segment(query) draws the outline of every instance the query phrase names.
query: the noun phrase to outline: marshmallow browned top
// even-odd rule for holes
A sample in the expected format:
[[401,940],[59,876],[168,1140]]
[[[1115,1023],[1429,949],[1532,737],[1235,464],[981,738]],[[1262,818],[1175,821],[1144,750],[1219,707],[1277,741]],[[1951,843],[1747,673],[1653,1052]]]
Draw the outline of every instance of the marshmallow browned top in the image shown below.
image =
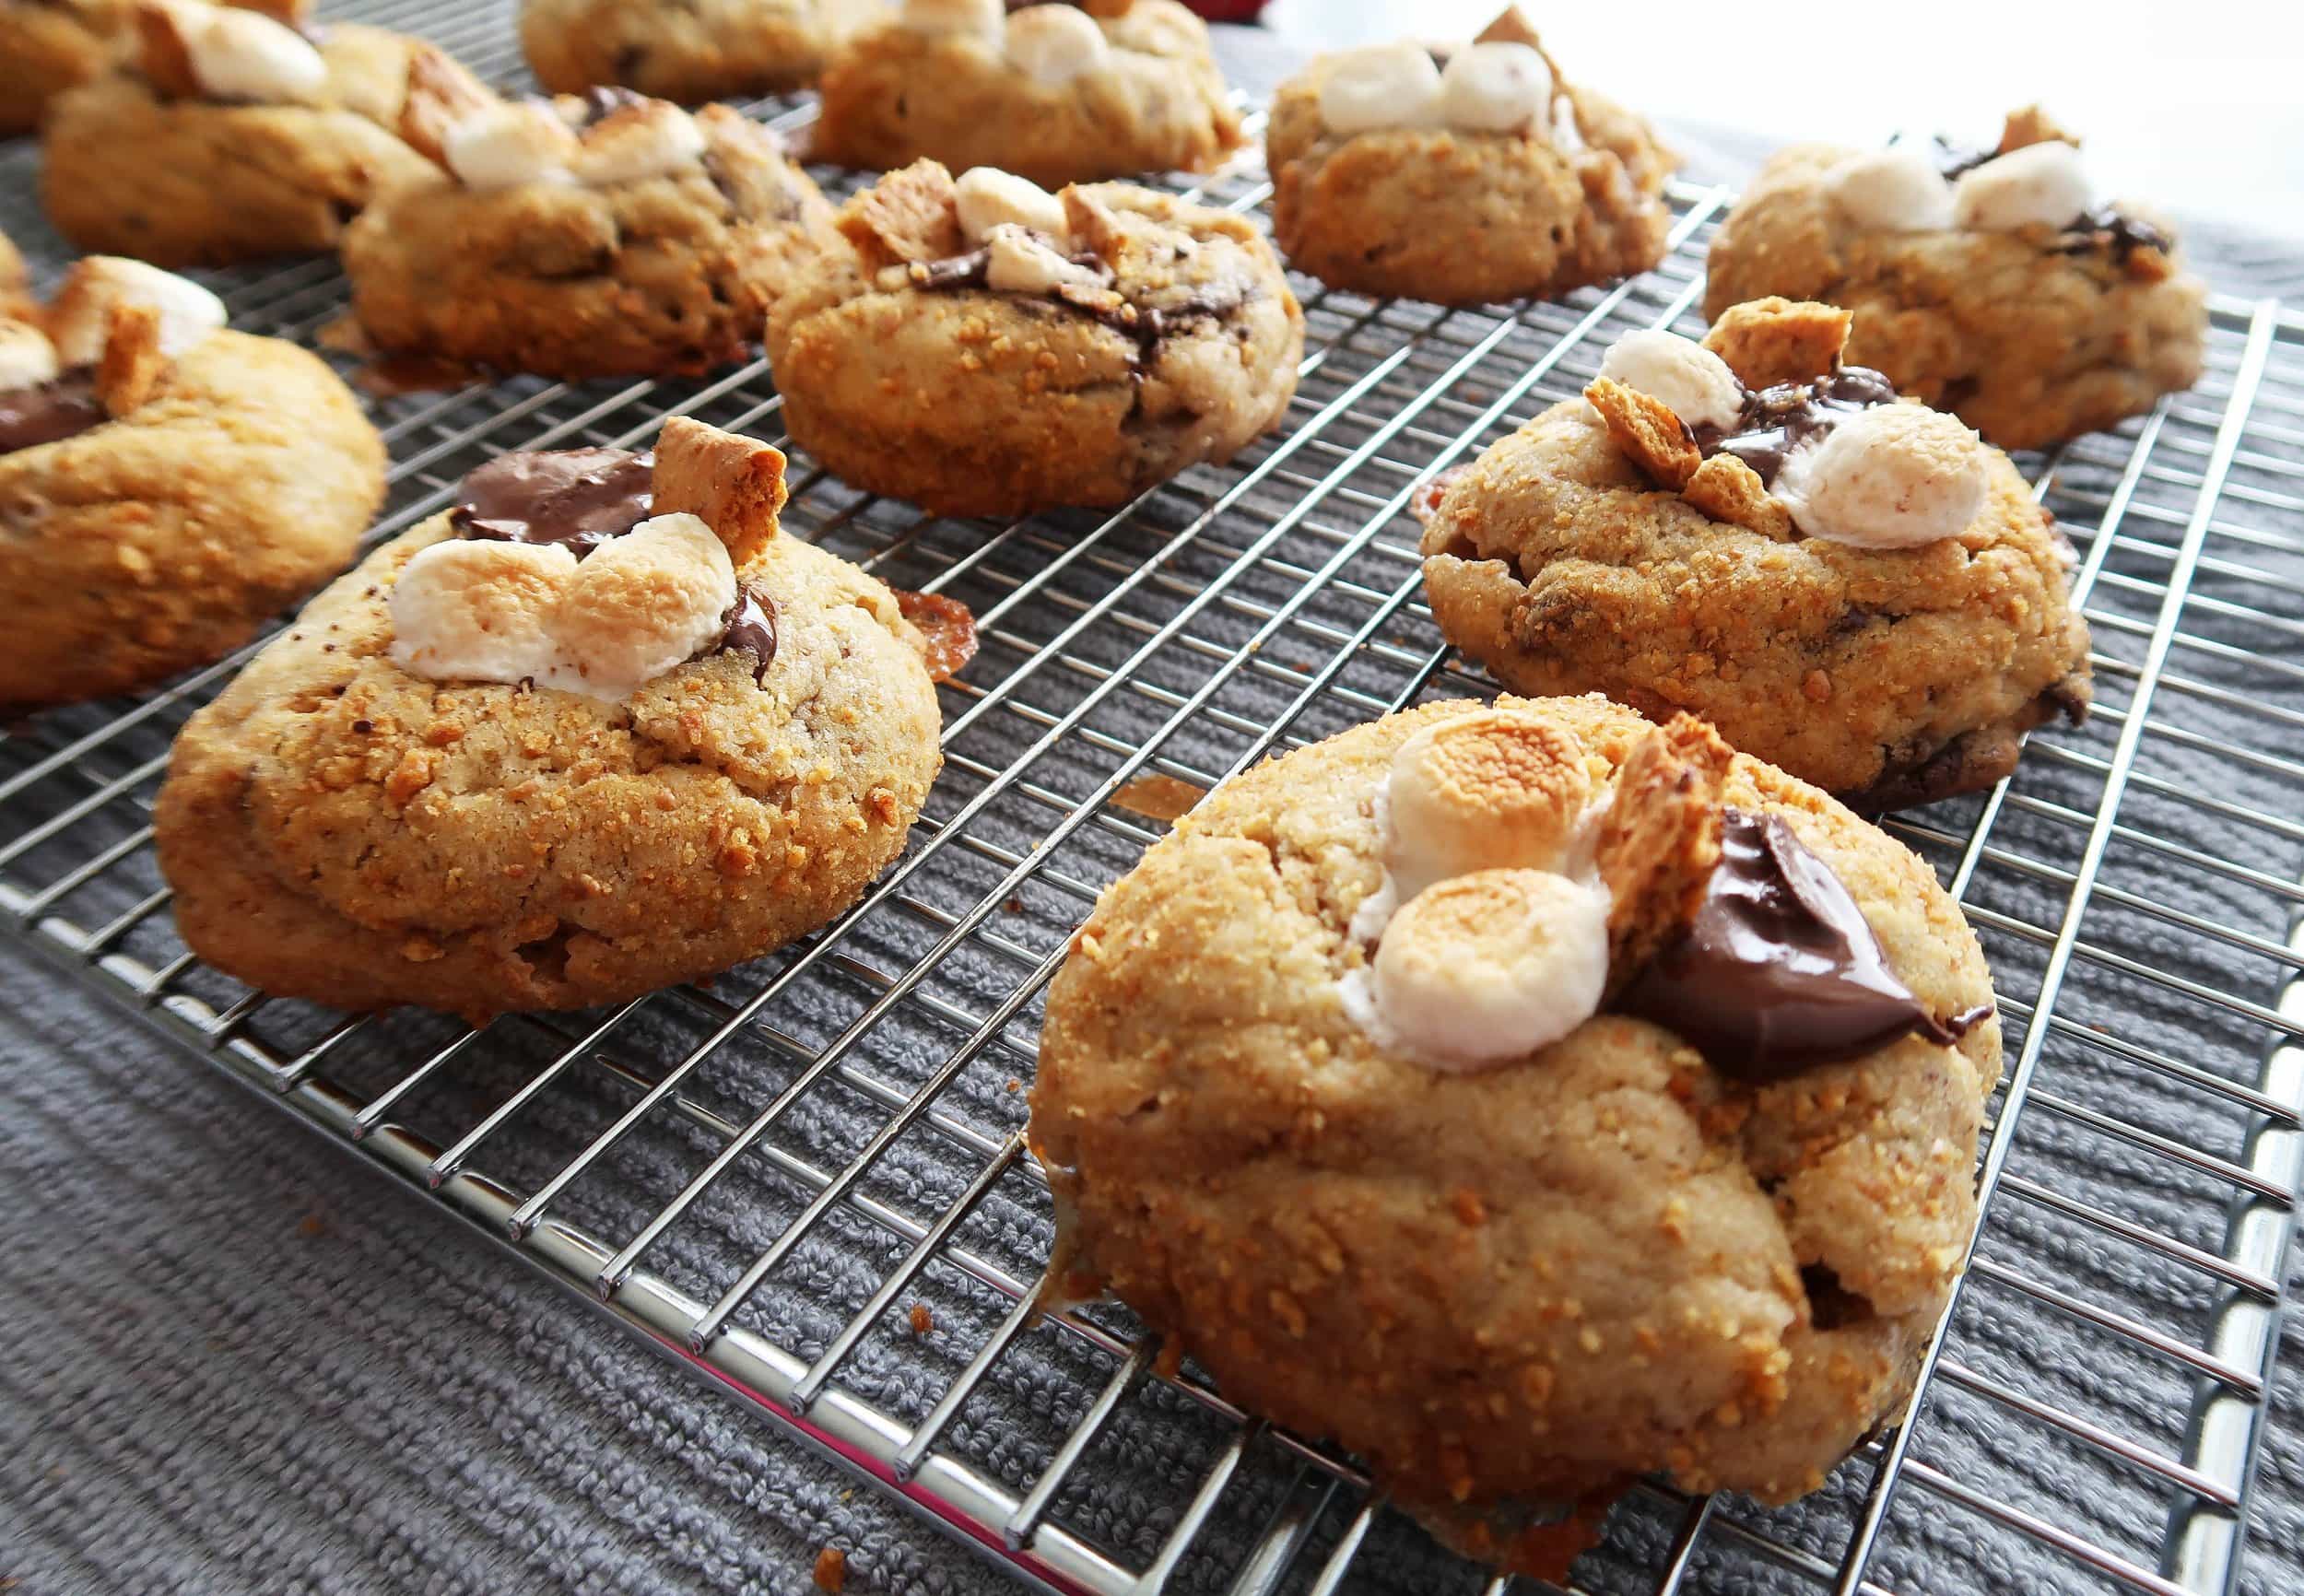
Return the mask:
[[1172,0],[1137,0],[1111,23],[1070,5],[1033,5],[1011,13],[1002,0],[901,0],[898,25],[913,32],[962,39],[1001,57],[1017,74],[1040,86],[1057,88],[1111,70],[1116,51],[1174,52],[1205,36],[1205,27],[1188,8]]
[[125,305],[146,306],[157,312],[159,354],[172,358],[227,324],[229,318],[223,301],[200,285],[142,262],[120,257],[88,256],[78,262],[67,276],[49,308],[47,331],[63,368],[94,365],[103,358],[113,310]]
[[468,188],[485,190],[540,183],[606,187],[676,174],[697,167],[706,149],[706,138],[693,116],[671,102],[634,97],[594,120],[584,100],[564,95],[552,101],[508,101],[486,107],[456,123],[443,140],[442,156],[450,170]]
[[1355,922],[1355,932],[1377,940],[1372,964],[1346,979],[1345,1003],[1377,1040],[1439,1070],[1494,1068],[1557,1040],[1597,1012],[1609,963],[1609,895],[1593,869],[1595,792],[1580,745],[1558,725],[1527,711],[1497,709],[1442,720],[1415,733],[1395,754],[1377,808],[1385,831],[1385,885]]
[[2007,232],[2031,228],[2066,229],[2091,209],[2098,198],[2076,147],[2060,138],[2052,137],[2015,147],[1974,164],[1949,181],[1924,149],[1906,143],[1848,156],[1826,170],[1822,182],[1837,208],[1857,227],[1882,231],[1903,232],[1959,229]]
[[1448,51],[1443,61],[1421,45],[1405,41],[1357,49],[1323,58],[1313,65],[1322,122],[1331,134],[1345,137],[1379,131],[1447,128],[1460,133],[1551,136],[1557,83],[1550,65],[1515,9],[1507,9],[1479,39]]
[[257,104],[313,104],[325,99],[329,71],[318,49],[294,29],[257,11],[200,0],[144,0],[141,12],[144,29],[170,35],[199,93],[216,100]]

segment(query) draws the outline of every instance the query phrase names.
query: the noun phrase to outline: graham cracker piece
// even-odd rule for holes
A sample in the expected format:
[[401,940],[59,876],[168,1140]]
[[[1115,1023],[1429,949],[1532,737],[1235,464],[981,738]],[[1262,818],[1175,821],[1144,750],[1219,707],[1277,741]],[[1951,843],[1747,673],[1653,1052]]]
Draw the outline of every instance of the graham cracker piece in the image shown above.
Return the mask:
[[410,53],[406,86],[397,126],[402,140],[436,164],[444,164],[444,140],[458,123],[499,102],[499,99],[457,61],[429,45],[421,45]]
[[1722,785],[1734,754],[1706,722],[1682,712],[1646,735],[1622,765],[1596,851],[1596,867],[1611,893],[1609,991],[1619,990],[1695,913],[1721,855]]
[[2078,148],[2081,140],[2057,123],[2036,103],[2009,112],[2004,121],[2003,134],[1996,152],[2004,155],[2016,149],[2045,142],[2063,142]]
[[1713,520],[1741,526],[1775,539],[1791,537],[1794,526],[1787,508],[1770,496],[1763,480],[1747,464],[1731,454],[1722,453],[1706,458],[1681,490],[1684,499]]
[[1773,296],[1730,307],[1701,340],[1704,346],[1719,356],[1747,387],[1756,391],[1782,383],[1805,381],[1829,374],[1838,368],[1852,319],[1851,311],[1816,301],[1795,301]]
[[965,242],[958,222],[953,180],[947,169],[933,159],[923,159],[882,177],[876,184],[849,199],[838,214],[835,225],[862,256],[868,271],[890,265],[946,259],[964,252]]
[[203,92],[171,9],[160,4],[139,5],[135,14],[138,67],[159,100],[197,99]]
[[170,362],[160,349],[160,316],[158,310],[146,304],[123,303],[111,307],[104,349],[96,371],[97,393],[109,417],[123,417],[144,404],[150,396]]
[[693,513],[704,521],[727,546],[732,562],[740,569],[756,557],[779,533],[778,514],[788,498],[784,476],[785,456],[775,447],[681,417],[667,418],[656,444],[653,472],[653,514]]
[[1701,454],[1678,416],[1662,402],[1605,377],[1597,377],[1583,393],[1600,414],[1617,447],[1657,484],[1676,492],[1688,481],[1701,464]]

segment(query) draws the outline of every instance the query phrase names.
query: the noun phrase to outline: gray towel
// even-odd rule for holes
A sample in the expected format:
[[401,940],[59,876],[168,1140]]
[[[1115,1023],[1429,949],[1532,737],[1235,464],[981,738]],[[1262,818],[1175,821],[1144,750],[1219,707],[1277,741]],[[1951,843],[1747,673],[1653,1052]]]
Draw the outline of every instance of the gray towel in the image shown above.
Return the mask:
[[[1003,1578],[735,1403],[710,1393],[343,1148],[315,1140],[15,949],[6,948],[0,1091],[0,1574],[36,1590],[805,1590],[820,1547],[845,1549],[852,1590],[1003,1589]],[[935,581],[983,613],[1030,584],[946,708],[974,715],[929,806],[935,834],[1204,591],[1219,596],[935,852],[924,868],[693,1077],[698,1110],[741,1124],[784,1088],[1143,742],[1168,773],[1204,782],[1260,745],[1257,727],[1314,739],[1401,700],[1483,690],[1477,678],[1423,668],[1438,640],[1413,592],[1409,525],[1373,518],[1603,295],[1537,309],[1362,463],[1357,450],[1497,323],[1330,296],[1311,308],[1315,370],[1296,414],[1304,422],[1415,336],[1416,351],[1308,445],[1272,441],[1227,471],[1195,471],[1110,533],[1099,515],[1059,514],[1003,540],[805,483],[793,524],[910,587]],[[1962,1378],[1940,1380],[1911,1443],[1914,1462],[2151,1569],[2179,1490],[1973,1389],[1988,1381],[2169,1457],[2181,1456],[2194,1385],[2184,1365],[2021,1290],[2032,1282],[2196,1346],[2219,1303],[2213,1276],[2055,1211],[2060,1196],[2197,1249],[2219,1249],[2233,1186],[2147,1139],[2241,1157],[2248,1115],[2139,1056],[2250,1082],[2271,1035],[2261,1020],[2120,964],[2125,958],[2249,1003],[2275,1002],[2284,967],[2263,950],[2172,922],[2155,907],[2279,942],[2295,899],[2122,835],[2112,840],[2057,1012],[2080,1028],[2050,1041],[1946,1353]],[[2304,870],[2304,825],[2289,757],[2304,707],[2303,347],[2276,350],[2265,418],[2233,475],[2120,815],[2134,831],[2290,883]],[[920,981],[643,1262],[707,1302],[781,1235],[813,1193],[793,1169],[840,1170],[1022,981],[1157,827],[1107,805]],[[2041,734],[1970,889],[2017,1042],[2133,686],[2105,668],[2094,724]],[[1140,1569],[1236,1431],[1184,1395],[1151,1379],[1134,1385],[1051,1507],[1050,1520]],[[2240,346],[2222,331],[2202,393],[2175,405],[2091,597],[2100,655],[2139,662]],[[1023,1118],[1036,1004],[960,1066],[934,1106],[872,1164],[860,1195],[918,1220],[940,1214]],[[1014,1494],[1029,1491],[1116,1365],[1064,1328],[1041,1324],[1018,1338],[945,1435],[944,1446]],[[1007,1298],[941,1259],[893,1301],[838,1371],[839,1385],[908,1422],[924,1414],[1008,1309]],[[427,398],[384,401],[382,417],[440,455],[398,481],[386,525],[405,523],[489,451],[557,422],[594,441],[641,429],[664,401],[518,382],[432,417]],[[2082,1563],[1905,1481],[1871,1574],[1896,1591],[2104,1590]],[[835,1207],[735,1319],[805,1359],[819,1354],[908,1250],[889,1229]],[[1685,1588],[1722,1593],[1812,1588],[1736,1538],[1739,1526],[1831,1562],[1861,1508],[1867,1462],[1793,1509],[1719,1503]],[[619,1246],[719,1148],[706,1129],[657,1115],[567,1191],[552,1213]],[[540,1068],[583,1022],[504,1020],[394,1116],[439,1143],[463,1133]],[[522,1190],[547,1176],[635,1098],[630,1083],[588,1063],[562,1074],[472,1165]],[[2304,1521],[2304,1425],[2289,1356],[2270,1402],[2242,1590],[2296,1589]],[[1263,1437],[1177,1572],[1177,1589],[1222,1590],[1270,1515],[1311,1473]],[[647,1073],[681,1057],[805,946],[641,1009],[599,1051]],[[1685,1507],[1650,1492],[1628,1498],[1577,1575],[1593,1591],[1651,1590]],[[953,1246],[1022,1282],[1046,1255],[1046,1194],[1012,1170],[958,1230]],[[1581,380],[1614,331],[1659,316],[1693,281],[1686,255],[1635,286],[1594,338],[1466,444],[1475,450]],[[1478,1578],[1390,1514],[1369,1529],[1352,1589],[1475,1590]],[[364,1027],[324,1068],[356,1095],[382,1089],[456,1028],[407,1014]],[[495,76],[516,70],[504,5],[347,7],[430,33]],[[2052,501],[2085,551],[2141,424],[2073,448]],[[0,875],[48,882],[138,823],[146,779]],[[2218,237],[2200,249],[2219,288],[2251,295],[2304,283],[2290,250]],[[148,860],[132,857],[58,903],[78,923],[98,924],[155,885]],[[28,216],[31,152],[0,150],[0,223],[47,263],[59,248]],[[88,709],[47,717],[0,749],[0,780],[108,717]],[[1980,805],[1972,799],[1913,816],[1900,833],[1950,870]],[[162,749],[181,710],[89,755],[84,768],[108,780]],[[1258,487],[1139,581],[1145,561],[1246,474],[1290,449]],[[327,1015],[281,1003],[259,1011],[254,1034],[287,1053],[325,1034]],[[0,808],[0,839],[87,795],[67,774]],[[282,311],[309,334],[341,301],[332,271],[313,265]],[[1753,152],[1729,136],[1675,128],[1706,180],[1743,170]],[[1338,567],[1240,671],[1224,663],[1332,558]],[[700,407],[706,419],[747,422],[770,390],[757,377]],[[1347,1526],[1358,1497],[1329,1498],[1294,1589]],[[155,965],[179,950],[163,915],[127,944]],[[535,399],[535,420],[472,445],[512,395]],[[1126,587],[1052,663],[1032,651]],[[1215,684],[1201,714],[1163,734],[1175,705]],[[201,973],[188,986],[221,1007],[239,989]],[[1124,1337],[1128,1316],[1106,1306],[1089,1318]],[[1299,692],[1346,655],[1299,714]],[[1001,689],[1025,712],[975,708]]]

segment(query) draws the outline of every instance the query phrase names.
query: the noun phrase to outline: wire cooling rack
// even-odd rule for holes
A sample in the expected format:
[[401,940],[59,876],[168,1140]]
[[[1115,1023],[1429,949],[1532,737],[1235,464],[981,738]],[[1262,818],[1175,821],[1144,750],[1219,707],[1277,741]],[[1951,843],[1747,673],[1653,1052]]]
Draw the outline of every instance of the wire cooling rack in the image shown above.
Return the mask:
[[[496,1237],[506,1249],[1042,1588],[1069,1591],[1502,1590],[1386,1510],[1351,1459],[1248,1419],[1109,1304],[1041,1319],[1027,1308],[1051,1235],[1048,1192],[1022,1142],[1041,992],[1094,897],[1162,832],[1174,795],[1404,704],[1494,690],[1444,650],[1419,595],[1412,490],[1586,381],[1609,341],[1633,326],[1695,327],[1703,250],[1729,196],[1675,187],[1670,258],[1633,282],[1545,303],[1464,312],[1330,292],[1299,279],[1311,334],[1285,433],[1114,511],[960,523],[852,493],[795,454],[788,526],[902,586],[952,594],[980,616],[983,653],[944,694],[946,771],[900,863],[825,932],[716,980],[582,1016],[506,1017],[482,1032],[414,1012],[355,1019],[253,993],[200,965],[176,938],[149,848],[148,811],[173,732],[241,663],[231,659],[144,697],[44,714],[0,741],[0,921],[58,969]],[[2013,782],[1894,822],[1961,901],[1992,958],[2010,1048],[1981,1169],[1985,1223],[1910,1422],[1851,1457],[1824,1491],[1785,1510],[1637,1486],[1575,1574],[1591,1591],[2094,1590],[2216,1593],[2241,1588],[2253,1462],[2263,1437],[2304,1143],[2304,319],[2275,305],[2216,302],[2207,378],[2134,423],[2023,464],[2080,549],[2099,697],[2089,726],[2041,732]],[[782,440],[774,385],[760,363],[702,382],[507,383],[369,400],[394,461],[381,540],[443,507],[462,473],[506,448],[641,444],[674,413]],[[333,262],[211,276],[241,328],[313,343],[346,302]],[[520,79],[504,9],[400,0],[359,14],[434,37],[494,78]],[[31,149],[0,150],[0,219],[47,274],[65,258],[33,207]],[[1208,202],[1261,217],[1270,187],[1250,160],[1201,185]],[[756,110],[790,127],[808,111],[780,101]]]

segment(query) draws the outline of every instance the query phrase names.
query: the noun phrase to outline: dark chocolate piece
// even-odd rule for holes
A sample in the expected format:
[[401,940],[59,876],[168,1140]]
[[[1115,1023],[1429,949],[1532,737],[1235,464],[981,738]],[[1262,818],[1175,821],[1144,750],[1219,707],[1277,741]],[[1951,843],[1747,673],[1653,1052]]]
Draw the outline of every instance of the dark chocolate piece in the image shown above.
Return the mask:
[[721,640],[704,652],[747,651],[756,656],[755,683],[761,682],[777,651],[778,639],[775,604],[748,587],[742,587],[729,614]]
[[607,541],[629,531],[652,514],[652,453],[591,447],[565,452],[511,452],[466,475],[451,520],[459,536],[519,543],[566,545],[580,558]]
[[922,289],[934,290],[983,287],[989,262],[989,249],[981,248],[963,254],[924,263],[913,262],[907,267],[912,283]]
[[1996,148],[1983,149],[1958,145],[1940,135],[1932,136],[1928,152],[1941,176],[1948,182],[1956,180],[1961,175],[1997,158],[1999,152]]
[[109,418],[97,393],[94,369],[81,368],[65,372],[46,383],[0,393],[0,455],[76,436],[100,426]]
[[2103,204],[2085,213],[2067,228],[2055,247],[2055,253],[2078,254],[2104,250],[2122,267],[2139,249],[2150,249],[2165,254],[2173,252],[2173,241],[2164,230],[2143,219],[2122,212],[2115,205]]
[[1811,1066],[1859,1058],[1910,1033],[1949,1047],[1991,1013],[1989,1006],[1939,1020],[1888,968],[1882,947],[1845,886],[1778,816],[1724,810],[1721,857],[1692,921],[1637,975],[1618,1003],[1622,1012],[1663,1025],[1689,1041],[1715,1069],[1751,1084],[1779,1080]]
[[1828,376],[1805,383],[1784,383],[1746,394],[1741,415],[1733,428],[1702,427],[1689,429],[1702,454],[1728,453],[1743,461],[1771,487],[1789,454],[1804,443],[1818,439],[1851,414],[1897,399],[1895,386],[1884,374],[1868,368],[1843,365]]
[[583,89],[578,97],[583,101],[583,117],[577,130],[588,129],[619,110],[647,103],[649,98],[629,88],[607,85],[594,85]]

